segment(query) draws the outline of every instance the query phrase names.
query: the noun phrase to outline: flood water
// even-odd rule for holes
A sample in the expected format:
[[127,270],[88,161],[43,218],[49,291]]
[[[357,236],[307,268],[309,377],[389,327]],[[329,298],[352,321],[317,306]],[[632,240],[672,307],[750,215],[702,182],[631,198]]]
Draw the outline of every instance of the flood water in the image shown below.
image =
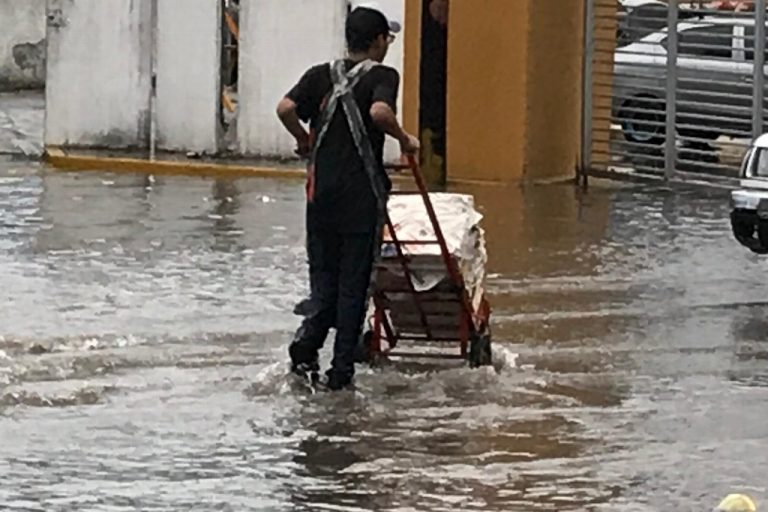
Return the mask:
[[300,182],[254,179],[236,181],[111,175],[106,173],[56,174],[29,163],[1,161],[0,174],[0,509],[39,511],[295,511],[458,511],[627,511],[710,510],[728,492],[746,492],[760,501],[768,500],[768,262],[741,249],[729,236],[727,197],[722,192],[672,191],[646,185],[592,187],[587,193],[563,185],[506,190],[471,188],[486,217],[496,368],[476,371],[440,364],[360,369],[355,392],[309,395],[287,379],[285,345],[298,320],[290,311],[306,291],[302,214],[303,192]]

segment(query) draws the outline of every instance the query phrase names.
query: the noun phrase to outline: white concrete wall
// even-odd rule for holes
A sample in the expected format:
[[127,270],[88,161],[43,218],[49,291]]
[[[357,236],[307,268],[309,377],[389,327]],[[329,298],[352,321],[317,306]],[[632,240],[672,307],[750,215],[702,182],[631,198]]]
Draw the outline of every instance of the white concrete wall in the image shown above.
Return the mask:
[[293,155],[294,142],[281,126],[275,115],[275,108],[278,102],[310,66],[342,57],[344,53],[344,27],[347,5],[345,0],[253,0],[241,2],[240,26],[241,30],[239,90],[238,139],[240,151],[250,155],[287,157]]
[[[241,152],[250,155],[286,157],[293,157],[294,142],[281,126],[274,113],[277,102],[298,80],[304,71],[314,64],[328,62],[345,54],[344,28],[347,5],[355,6],[368,0],[260,0],[256,2],[243,2],[241,18],[240,90],[240,109],[238,119],[239,144]],[[404,23],[405,0],[377,0],[385,14]],[[392,47],[385,63],[402,72],[404,55],[402,33]],[[390,139],[385,149],[385,159],[395,161],[400,157],[399,145]],[[400,95],[402,99],[402,76]]]
[[[150,59],[152,51],[151,0],[48,0],[48,73],[46,129],[46,145],[113,148],[146,147],[149,133]],[[251,0],[242,2],[240,19],[241,31],[238,129],[240,152],[250,155],[292,157],[294,142],[281,126],[274,113],[276,104],[309,66],[344,56],[344,26],[348,0]],[[158,0],[157,103],[158,141],[161,149],[215,152],[218,148],[220,95],[220,3],[216,0]],[[404,21],[404,0],[378,0],[387,14]],[[403,68],[402,36],[398,38],[386,62],[399,70]],[[398,145],[391,140],[387,147],[388,160],[399,157]]]
[[0,0],[0,91],[27,88],[43,88],[45,81],[45,14],[46,0]]
[[149,61],[151,37],[150,26],[151,15],[150,2],[146,0],[48,0],[48,50],[46,99],[47,103],[45,141],[47,145],[80,146],[115,148],[146,146],[148,130],[150,86]]
[[207,152],[212,153],[218,150],[220,89],[221,24],[222,14],[219,0],[158,0],[157,57],[157,115],[158,145],[160,149]]
[[[397,35],[395,42],[391,46],[384,64],[397,69],[400,74],[400,87],[398,99],[398,118],[402,121],[402,112],[403,108],[402,101],[404,57],[404,32]],[[404,29],[405,25],[405,0],[376,0],[375,4],[386,14],[388,18],[399,21]],[[390,137],[387,137],[384,155],[385,161],[393,162],[397,162],[401,155],[399,143]],[[370,0],[350,0],[350,4],[353,8],[359,4],[371,3]]]

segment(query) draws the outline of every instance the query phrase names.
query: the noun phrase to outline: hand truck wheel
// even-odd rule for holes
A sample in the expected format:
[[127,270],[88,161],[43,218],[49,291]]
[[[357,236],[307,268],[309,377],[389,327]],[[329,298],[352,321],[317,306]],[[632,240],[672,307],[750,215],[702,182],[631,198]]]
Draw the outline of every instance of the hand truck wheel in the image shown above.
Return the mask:
[[490,332],[484,332],[486,333],[472,335],[470,339],[469,362],[471,368],[477,368],[492,365],[492,359],[491,336]]
[[373,335],[373,331],[367,330],[362,336],[355,349],[354,360],[356,364],[365,364],[374,362],[371,352],[371,342]]

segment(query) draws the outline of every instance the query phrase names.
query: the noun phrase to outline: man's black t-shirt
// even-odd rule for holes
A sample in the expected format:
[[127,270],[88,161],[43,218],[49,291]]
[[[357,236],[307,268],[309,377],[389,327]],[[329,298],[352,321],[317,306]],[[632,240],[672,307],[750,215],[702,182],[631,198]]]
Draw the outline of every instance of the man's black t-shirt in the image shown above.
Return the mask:
[[[348,233],[363,233],[371,231],[376,226],[377,204],[370,180],[353,139],[343,108],[339,103],[317,155],[315,166],[315,181],[313,198],[307,205],[307,228],[326,228]],[[354,95],[361,112],[386,188],[391,186],[383,167],[383,151],[385,134],[373,124],[370,114],[371,106],[377,102],[385,102],[396,112],[399,83],[399,75],[396,70],[379,64],[364,75],[354,89]],[[324,100],[332,90],[331,68],[328,63],[310,68],[287,96],[297,104],[298,117],[317,131]],[[356,63],[347,59],[346,65],[348,72]]]

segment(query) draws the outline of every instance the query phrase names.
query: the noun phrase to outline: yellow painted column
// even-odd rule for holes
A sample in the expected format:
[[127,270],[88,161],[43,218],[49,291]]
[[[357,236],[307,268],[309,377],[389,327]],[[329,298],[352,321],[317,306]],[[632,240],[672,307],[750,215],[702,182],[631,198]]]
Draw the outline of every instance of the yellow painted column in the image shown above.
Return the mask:
[[517,181],[522,179],[525,156],[525,135],[527,72],[527,36],[530,0],[451,0],[448,33],[447,136],[447,171],[449,180],[480,181]]
[[575,177],[580,162],[581,146],[583,98],[584,17],[584,0],[532,0],[529,8],[528,53],[528,82],[525,125],[526,139],[524,179],[532,181]]
[[453,181],[486,181],[510,183],[574,176],[579,159],[581,138],[584,0],[452,0],[450,8],[448,60],[448,180]]

